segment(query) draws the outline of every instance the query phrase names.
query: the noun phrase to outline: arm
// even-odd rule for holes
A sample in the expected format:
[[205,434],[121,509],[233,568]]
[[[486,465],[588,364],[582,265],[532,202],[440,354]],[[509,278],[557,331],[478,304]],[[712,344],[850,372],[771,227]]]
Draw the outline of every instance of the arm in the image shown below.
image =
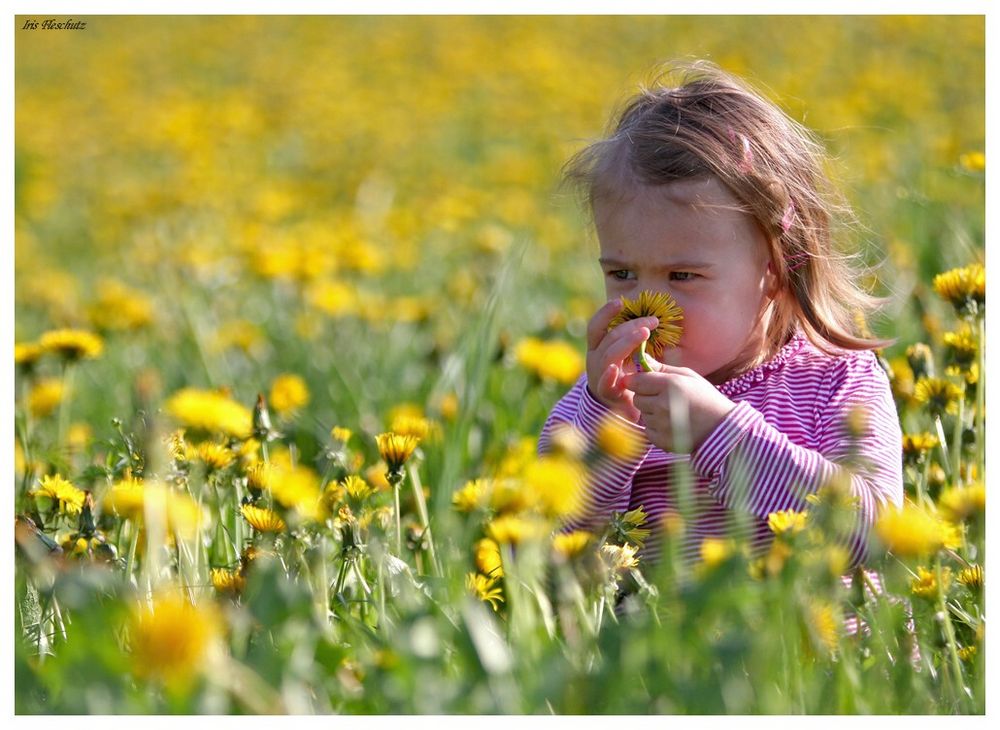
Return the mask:
[[[633,477],[642,465],[652,448],[644,438],[645,448],[632,458],[621,458],[598,451],[588,465],[581,513],[567,520],[565,529],[600,530],[613,513],[627,511],[631,494]],[[589,447],[595,440],[600,425],[608,418],[641,436],[644,432],[641,427],[616,414],[596,400],[588,390],[585,375],[556,405],[547,420],[540,436],[538,446],[539,455],[549,453],[552,447],[552,434],[560,424],[568,424],[584,436]]]
[[[865,559],[870,528],[883,505],[902,503],[901,432],[888,381],[873,356],[861,355],[839,359],[829,374],[830,394],[821,400],[816,417],[820,448],[815,451],[793,444],[786,435],[765,420],[763,415],[745,402],[740,402],[692,454],[692,469],[710,481],[713,494],[727,507],[745,509],[763,520],[773,511],[792,509],[803,512],[809,505],[805,498],[835,478],[844,478],[859,506],[849,546],[852,568]],[[863,414],[858,434],[852,437],[847,428],[848,416],[857,409]]]

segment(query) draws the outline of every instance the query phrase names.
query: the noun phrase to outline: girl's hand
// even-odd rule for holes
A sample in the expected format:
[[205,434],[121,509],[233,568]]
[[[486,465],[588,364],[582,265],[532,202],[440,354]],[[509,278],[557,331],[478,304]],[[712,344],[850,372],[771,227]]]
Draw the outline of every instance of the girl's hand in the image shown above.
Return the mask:
[[[712,384],[689,368],[677,367],[654,362],[655,372],[639,372],[627,374],[623,379],[622,387],[633,393],[633,407],[639,411],[646,429],[646,438],[662,450],[677,453],[676,449],[681,446],[693,452],[736,405],[716,389]],[[679,443],[672,430],[671,413],[671,406],[686,407],[688,411],[689,431],[686,444]]]
[[588,350],[586,360],[588,384],[591,394],[603,405],[629,420],[637,423],[640,413],[633,403],[633,393],[624,386],[624,375],[633,368],[630,357],[658,324],[657,317],[647,317],[628,321],[608,332],[608,325],[621,308],[621,300],[608,301],[590,320],[587,333]]

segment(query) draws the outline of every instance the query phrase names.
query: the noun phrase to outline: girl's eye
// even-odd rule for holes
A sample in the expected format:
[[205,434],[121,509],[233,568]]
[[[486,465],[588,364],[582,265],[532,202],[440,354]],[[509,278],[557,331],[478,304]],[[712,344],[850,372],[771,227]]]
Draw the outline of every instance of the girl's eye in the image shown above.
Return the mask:
[[696,274],[689,272],[671,272],[670,276],[671,280],[678,281],[688,281],[693,280],[696,276]]
[[614,270],[607,272],[609,276],[617,280],[623,281],[636,278],[633,272],[629,270]]

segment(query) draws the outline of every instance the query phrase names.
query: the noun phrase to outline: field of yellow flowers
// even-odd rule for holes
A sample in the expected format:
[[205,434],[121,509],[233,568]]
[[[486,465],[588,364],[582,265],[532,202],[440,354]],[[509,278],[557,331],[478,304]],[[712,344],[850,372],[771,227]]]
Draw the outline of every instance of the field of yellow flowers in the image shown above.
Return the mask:
[[[15,595],[15,710],[26,713],[982,713],[984,697],[984,20],[976,17],[93,17],[83,31],[16,31]],[[833,154],[832,170],[864,224],[851,234],[881,263],[871,284],[891,302],[872,330],[899,342],[884,352],[903,424],[907,506],[877,523],[875,553],[884,591],[843,588],[843,551],[825,541],[845,507],[835,484],[820,494],[809,512],[772,514],[775,543],[767,555],[748,555],[738,542],[706,542],[698,565],[678,563],[668,538],[660,562],[646,565],[635,556],[648,530],[641,512],[618,514],[602,534],[556,533],[595,455],[634,447],[611,428],[592,443],[566,431],[544,458],[536,454],[536,437],[549,409],[582,371],[584,324],[603,299],[594,240],[577,200],[557,186],[564,159],[601,133],[612,108],[661,61],[704,56],[749,79],[821,135]],[[683,515],[663,527],[669,537],[684,533]]]

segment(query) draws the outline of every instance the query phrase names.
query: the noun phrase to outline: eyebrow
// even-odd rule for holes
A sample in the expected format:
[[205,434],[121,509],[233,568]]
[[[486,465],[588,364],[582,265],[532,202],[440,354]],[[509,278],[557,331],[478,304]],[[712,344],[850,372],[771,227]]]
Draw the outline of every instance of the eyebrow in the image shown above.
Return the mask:
[[[703,261],[688,260],[686,261],[675,261],[652,266],[652,268],[659,270],[664,269],[704,269],[711,268],[713,264]],[[613,267],[625,269],[631,268],[632,264],[617,259],[601,257],[598,260],[602,267]]]

